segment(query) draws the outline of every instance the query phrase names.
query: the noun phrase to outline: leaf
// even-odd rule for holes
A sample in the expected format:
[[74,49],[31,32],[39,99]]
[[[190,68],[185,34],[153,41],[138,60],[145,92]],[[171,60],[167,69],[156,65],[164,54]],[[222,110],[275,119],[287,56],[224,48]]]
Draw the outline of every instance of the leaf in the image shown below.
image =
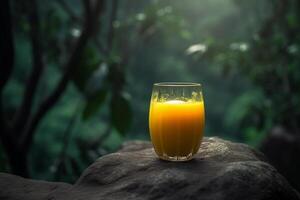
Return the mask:
[[107,95],[107,91],[102,89],[92,96],[87,99],[87,102],[84,109],[82,114],[82,118],[84,121],[88,119],[94,115],[98,111],[105,100]]
[[110,106],[111,112],[111,122],[112,124],[120,134],[124,135],[129,129],[132,121],[132,113],[130,103],[130,98],[129,94],[125,93],[121,93],[112,97],[111,102],[111,108]]
[[85,49],[82,55],[81,56],[80,62],[75,66],[74,67],[72,71],[71,77],[73,81],[76,86],[81,92],[85,92],[86,87],[88,82],[94,71],[98,68],[100,64],[100,60],[98,51],[93,46],[89,45]]
[[108,88],[109,85],[108,84],[107,77],[108,79],[108,68],[106,63],[101,63],[94,71],[92,75],[90,77],[86,84],[85,90],[84,92],[86,96],[90,96],[96,93],[105,88]]
[[250,91],[246,92],[238,97],[231,105],[229,105],[228,111],[225,118],[225,122],[226,126],[231,127],[238,127],[241,123],[242,125],[242,121],[246,119],[249,123],[250,117],[248,116],[253,116],[253,108],[256,107],[260,106],[260,103],[264,101],[264,97],[263,93],[259,90],[252,90],[254,91]]

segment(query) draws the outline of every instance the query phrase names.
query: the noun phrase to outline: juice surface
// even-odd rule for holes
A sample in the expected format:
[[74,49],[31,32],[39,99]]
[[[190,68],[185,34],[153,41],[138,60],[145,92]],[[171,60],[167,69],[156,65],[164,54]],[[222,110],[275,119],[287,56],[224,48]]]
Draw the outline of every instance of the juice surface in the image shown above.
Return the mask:
[[150,110],[149,123],[151,139],[155,150],[158,155],[161,156],[165,155],[173,157],[181,157],[190,156],[194,154],[198,151],[203,135],[204,123],[204,106],[203,101],[195,102],[188,102],[177,100],[170,100],[172,101],[160,102],[151,102]]

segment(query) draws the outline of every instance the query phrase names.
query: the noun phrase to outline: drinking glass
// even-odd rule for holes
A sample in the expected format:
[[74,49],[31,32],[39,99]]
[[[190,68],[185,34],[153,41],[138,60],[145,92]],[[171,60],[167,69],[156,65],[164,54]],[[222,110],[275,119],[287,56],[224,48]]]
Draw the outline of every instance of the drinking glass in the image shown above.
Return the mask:
[[153,87],[149,115],[149,124],[151,140],[154,147],[155,151],[159,158],[170,161],[186,161],[192,159],[193,155],[196,154],[200,146],[203,136],[205,117],[204,104],[201,85],[197,83],[179,82],[164,82],[162,83],[155,83]]

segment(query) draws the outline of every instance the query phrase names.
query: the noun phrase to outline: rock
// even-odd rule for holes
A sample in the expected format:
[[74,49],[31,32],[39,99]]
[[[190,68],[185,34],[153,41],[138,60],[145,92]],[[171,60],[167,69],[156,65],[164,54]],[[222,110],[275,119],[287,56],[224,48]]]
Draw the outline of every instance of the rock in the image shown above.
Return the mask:
[[299,157],[300,153],[300,139],[299,134],[293,134],[289,132],[283,128],[278,126],[272,129],[268,135],[262,143],[260,149],[266,156],[270,162],[289,182],[294,188],[300,191],[300,161]]
[[120,150],[118,151],[121,152],[129,152],[141,150],[148,148],[152,148],[152,144],[150,142],[140,141],[127,141],[129,142],[124,142]]
[[48,199],[47,197],[52,193],[63,193],[68,190],[71,189],[72,185],[64,183],[54,182],[39,181],[26,179],[13,175],[2,173],[0,173],[0,199],[3,200],[35,200]]
[[[156,156],[149,142],[129,142],[118,152],[104,156],[97,160],[89,167],[84,172],[78,180],[73,186],[59,183],[49,183],[32,181],[5,174],[0,175],[0,186],[5,185],[5,176],[9,176],[12,181],[14,178],[16,182],[15,187],[11,181],[10,186],[0,191],[0,199],[9,199],[18,200],[21,195],[23,200],[36,199],[39,195],[40,199],[57,200],[97,200],[101,199],[108,200],[125,200],[168,199],[177,200],[190,199],[213,200],[272,200],[300,200],[299,195],[279,173],[269,164],[265,161],[264,156],[260,153],[243,144],[234,143],[224,140],[216,138],[205,138],[199,151],[194,160],[187,162],[176,163],[159,160]],[[34,198],[30,198],[30,196],[24,188],[29,187],[33,192],[35,187],[37,187],[35,195],[32,191]],[[18,182],[22,182],[21,187]]]

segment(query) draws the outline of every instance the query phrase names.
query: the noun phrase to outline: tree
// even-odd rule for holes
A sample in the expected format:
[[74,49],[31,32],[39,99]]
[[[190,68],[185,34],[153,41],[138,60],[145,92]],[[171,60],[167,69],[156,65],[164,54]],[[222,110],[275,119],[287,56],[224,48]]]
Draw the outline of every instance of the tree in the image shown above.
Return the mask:
[[[28,2],[12,1],[6,0],[1,8],[1,21],[4,25],[1,37],[1,95],[0,114],[1,118],[0,125],[0,139],[9,161],[11,171],[16,174],[29,177],[28,166],[28,155],[39,125],[48,113],[57,103],[70,83],[74,84],[86,102],[83,109],[79,109],[82,119],[86,120],[95,115],[105,100],[108,104],[109,116],[107,130],[101,131],[104,133],[82,149],[96,149],[113,128],[122,134],[128,131],[132,117],[129,94],[125,92],[124,86],[126,82],[125,68],[134,54],[136,48],[141,42],[146,41],[167,24],[177,24],[177,18],[168,15],[173,15],[168,8],[162,13],[156,3],[151,4],[143,13],[117,20],[119,8],[118,0],[106,1],[82,0],[80,5],[70,5],[70,1],[58,0],[48,2],[41,6],[40,1],[34,0]],[[3,96],[4,88],[13,77],[12,72],[14,68],[16,41],[19,27],[25,27],[22,32],[30,42],[32,49],[31,55],[32,61],[31,71],[26,82],[21,104],[12,112],[6,108]],[[61,78],[53,90],[37,103],[38,89],[42,82],[41,78],[52,61],[54,62],[61,74]],[[50,27],[58,21],[53,14],[53,10],[47,10],[52,3],[56,13],[58,5],[68,17],[68,21],[60,27],[53,31]],[[72,116],[64,134],[63,145],[68,144],[69,136],[76,117]],[[65,38],[58,39],[58,29],[68,29]],[[66,157],[67,148],[62,148],[61,159]],[[64,52],[56,51],[57,46],[63,46]],[[78,12],[82,6],[83,17],[79,17]],[[61,54],[65,54],[62,63],[58,58]],[[57,166],[61,166],[63,162],[59,161]],[[25,21],[25,25],[20,24]]]
[[[248,35],[252,36],[244,41],[220,41],[207,43],[207,51],[198,53],[197,59],[206,60],[216,65],[221,66],[223,72],[229,76],[242,75],[248,78],[256,88],[256,91],[247,91],[232,104],[233,108],[227,117],[228,121],[238,127],[237,132],[243,132],[246,138],[252,140],[256,140],[255,144],[257,145],[270,129],[278,124],[283,127],[291,133],[298,134],[300,129],[299,124],[299,87],[300,83],[299,56],[299,35],[298,37],[300,18],[299,11],[300,5],[299,1],[291,0],[277,0],[275,1],[265,1],[266,8],[270,8],[270,12],[262,19],[257,19],[260,13],[250,13],[253,18],[263,23],[257,24],[258,29]],[[235,1],[242,11],[243,15],[248,12],[249,8],[254,2],[239,0]]]
[[[103,12],[104,5],[104,1],[81,0],[85,11],[82,24],[83,28],[81,33],[76,41],[67,61],[60,69],[63,69],[62,76],[54,90],[44,99],[40,103],[35,113],[32,113],[33,107],[33,103],[37,87],[40,82],[40,78],[45,68],[44,53],[45,50],[41,44],[42,39],[41,30],[41,22],[38,10],[39,6],[37,0],[31,0],[27,5],[26,9],[27,13],[27,17],[30,25],[29,30],[29,34],[32,50],[32,68],[25,89],[21,104],[18,110],[14,115],[14,119],[10,121],[6,118],[2,100],[0,103],[0,138],[7,155],[12,172],[25,177],[29,176],[27,164],[28,160],[28,153],[32,143],[36,128],[47,113],[57,102],[64,92],[71,79],[72,71],[77,67],[81,57],[90,39],[94,36],[99,18]],[[1,59],[0,63],[1,69],[1,78],[0,87],[1,101],[4,88],[11,76],[14,66],[14,40],[13,31],[12,8],[12,1],[6,0],[2,2],[1,11],[1,24],[3,24],[1,34]]]

